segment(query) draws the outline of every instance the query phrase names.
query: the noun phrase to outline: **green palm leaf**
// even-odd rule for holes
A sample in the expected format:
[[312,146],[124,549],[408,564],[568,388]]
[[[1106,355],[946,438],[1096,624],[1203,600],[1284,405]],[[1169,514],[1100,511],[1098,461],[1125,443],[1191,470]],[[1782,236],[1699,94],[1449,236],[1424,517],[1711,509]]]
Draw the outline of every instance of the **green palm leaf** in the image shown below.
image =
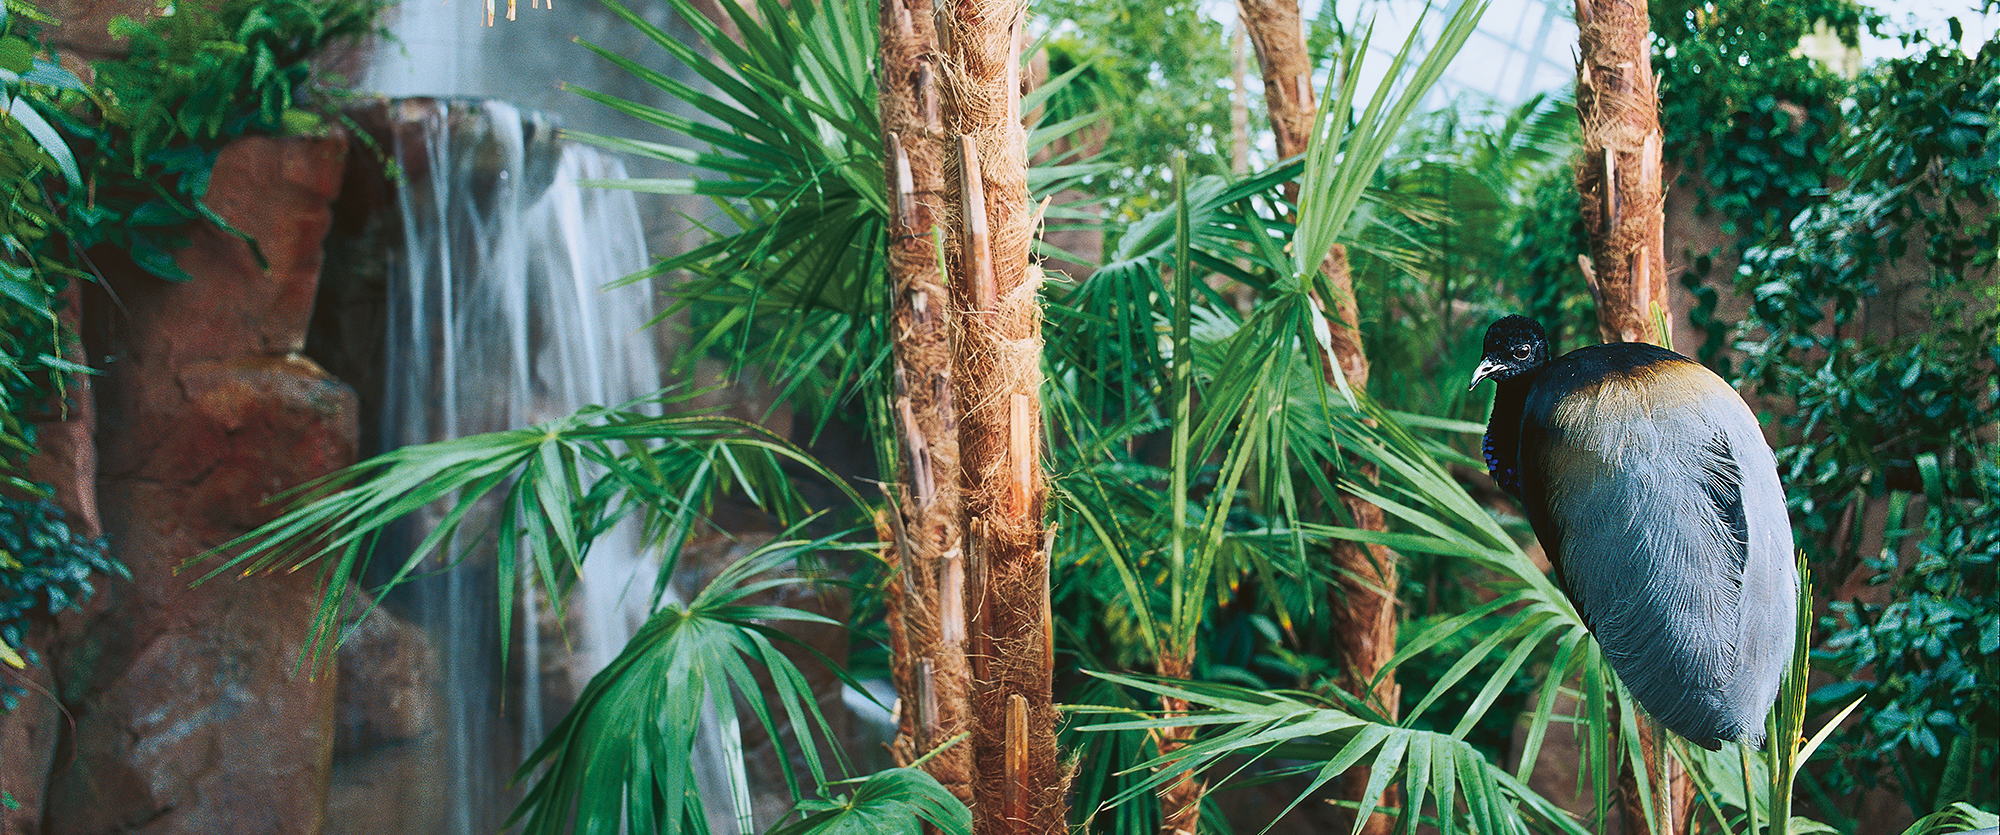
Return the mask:
[[[829,538],[808,541],[780,537],[726,568],[684,607],[671,603],[646,623],[609,666],[593,677],[569,713],[521,766],[516,779],[532,783],[509,822],[535,833],[704,832],[715,797],[702,792],[696,757],[705,715],[721,716],[722,774],[731,816],[740,831],[753,831],[754,823],[739,731],[746,711],[770,739],[781,739],[788,728],[798,745],[797,763],[786,745],[774,745],[781,775],[794,797],[801,797],[799,765],[816,785],[828,785],[828,769],[820,754],[832,736],[807,678],[779,647],[797,641],[773,625],[793,621],[838,627],[837,621],[794,608],[755,602],[757,594],[810,581],[798,576],[769,577],[815,551],[846,547]],[[910,786],[906,778],[891,778],[868,792],[879,809],[886,794],[949,819],[950,808]]]
[[[1143,775],[1108,802],[1114,805],[1147,796],[1189,770],[1201,775],[1225,764],[1241,770],[1235,759],[1286,761],[1271,776],[1310,775],[1303,791],[1265,827],[1273,826],[1316,791],[1353,767],[1367,767],[1371,774],[1355,831],[1359,830],[1388,788],[1400,777],[1406,800],[1398,815],[1413,824],[1427,795],[1439,800],[1439,825],[1490,833],[1555,831],[1580,835],[1587,831],[1464,741],[1449,735],[1366,719],[1327,704],[1313,694],[1259,691],[1209,683],[1172,682],[1093,672],[1106,681],[1153,695],[1185,699],[1194,709],[1186,715],[1099,722],[1083,726],[1091,734],[1191,726],[1201,731],[1194,740],[1174,751],[1130,766],[1126,772]],[[1127,713],[1109,708],[1073,708],[1077,713]]]
[[852,791],[800,804],[801,821],[772,830],[770,835],[882,835],[888,833],[915,835],[931,830],[944,835],[971,835],[972,823],[969,809],[930,775],[914,767],[889,769],[854,780],[837,782],[834,787],[852,786]]
[[661,396],[660,405],[684,410],[665,415],[595,406],[540,425],[399,448],[300,486],[283,498],[290,503],[280,516],[182,566],[202,570],[198,583],[232,570],[249,574],[296,571],[318,564],[324,589],[303,661],[323,664],[337,643],[351,582],[361,577],[383,535],[398,521],[430,508],[441,515],[376,591],[377,598],[422,572],[445,569],[488,547],[499,570],[495,592],[502,658],[523,577],[539,585],[557,614],[594,537],[635,512],[644,518],[650,538],[667,546],[653,589],[656,606],[675,567],[679,547],[716,497],[733,492],[789,521],[806,511],[782,466],[792,464],[825,478],[860,506],[860,498],[811,457],[761,427],[694,408],[686,392]]

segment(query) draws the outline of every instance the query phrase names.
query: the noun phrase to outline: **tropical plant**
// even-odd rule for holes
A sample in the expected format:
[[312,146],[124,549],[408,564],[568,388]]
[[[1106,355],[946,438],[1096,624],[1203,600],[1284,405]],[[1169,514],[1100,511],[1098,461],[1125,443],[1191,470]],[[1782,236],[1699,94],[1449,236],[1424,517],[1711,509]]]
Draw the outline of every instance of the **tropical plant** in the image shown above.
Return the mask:
[[[67,611],[79,609],[94,593],[93,575],[130,576],[124,567],[108,555],[103,538],[80,538],[66,523],[62,509],[44,499],[20,499],[0,496],[0,663],[18,670],[40,660],[25,644],[30,628]],[[23,692],[11,682],[0,681],[0,713],[14,708]]]
[[[1362,393],[1315,382],[1325,354],[1306,290],[1314,284],[1319,252],[1346,234],[1348,219],[1392,133],[1370,122],[1375,113],[1397,114],[1385,84],[1350,137],[1327,121],[1305,161],[1299,227],[1289,248],[1280,248],[1257,212],[1222,212],[1229,189],[1198,183],[1182,201],[1180,276],[1197,266],[1241,277],[1261,292],[1257,305],[1240,320],[1198,281],[1180,283],[1167,343],[1175,356],[1209,357],[1212,370],[1196,373],[1195,412],[1182,397],[1160,423],[1175,428],[1166,491],[1154,497],[1135,490],[1138,462],[1119,464],[1123,485],[1081,469],[1064,479],[1065,513],[1074,513],[1095,547],[1075,546],[1081,564],[1095,551],[1108,557],[1126,601],[1149,598],[1160,577],[1172,593],[1165,619],[1134,608],[1122,627],[1157,647],[1192,641],[1204,607],[1229,604],[1241,576],[1312,578],[1303,556],[1306,544],[1341,537],[1467,561],[1497,575],[1498,598],[1417,634],[1389,661],[1384,676],[1465,628],[1493,617],[1499,622],[1398,722],[1385,721],[1380,707],[1348,700],[1341,715],[1379,730],[1373,742],[1398,738],[1397,747],[1355,749],[1353,758],[1335,761],[1329,748],[1320,766],[1328,779],[1357,764],[1381,769],[1369,792],[1376,797],[1397,774],[1425,785],[1413,798],[1453,791],[1461,772],[1399,771],[1401,751],[1422,728],[1426,712],[1485,661],[1500,660],[1446,737],[1462,741],[1529,661],[1549,663],[1523,763],[1531,770],[1560,688],[1580,674],[1588,713],[1602,729],[1610,716],[1620,716],[1626,733],[1593,735],[1588,753],[1601,818],[1608,804],[1610,777],[1623,769],[1646,772],[1632,725],[1636,709],[1615,682],[1570,604],[1516,546],[1512,537],[1449,476],[1441,460],[1464,460],[1435,441],[1420,440]],[[1093,723],[1088,730],[1105,733],[1237,722],[1255,747],[1312,740],[1334,729],[1300,720],[1257,724],[1275,714],[1299,720],[1295,703],[1255,715],[1167,717],[1137,725]],[[1385,509],[1401,529],[1385,533],[1305,520],[1304,496],[1351,491]],[[1149,762],[1143,781],[1106,793],[1115,803],[1144,795],[1180,774],[1215,764],[1200,752],[1233,753],[1223,736],[1197,738]],[[1379,484],[1345,477],[1336,485],[1322,476],[1338,450],[1351,453],[1381,469]],[[1120,423],[1101,435],[1089,430],[1104,423],[1078,420],[1074,447],[1101,455],[1129,442]],[[1276,621],[1311,610],[1314,595],[1296,584],[1276,594]],[[1092,283],[1146,274],[1143,264],[1120,259],[1107,266]],[[1414,91],[1454,42],[1447,36],[1398,94]],[[1125,522],[1104,507],[1118,494],[1132,494],[1129,506],[1153,509]],[[1149,693],[1202,705],[1201,689],[1163,687]],[[1461,36],[1479,8],[1469,5],[1447,24],[1446,33]],[[1329,113],[1351,112],[1354,90],[1328,94]],[[1226,523],[1240,500],[1260,525],[1246,529]],[[1470,812],[1488,824],[1509,802],[1487,807],[1484,802]],[[1190,484],[1209,496],[1183,513]],[[1220,463],[1196,477],[1183,470],[1209,460]],[[1421,805],[1411,801],[1400,810],[1411,821]],[[1191,310],[1196,294],[1209,303]],[[1109,377],[1102,363],[1090,373]]]
[[45,56],[30,27],[48,20],[25,3],[0,3],[0,192],[8,196],[0,206],[0,484],[31,494],[40,490],[19,476],[20,466],[33,451],[32,416],[61,394],[65,374],[80,370],[64,358],[64,338],[58,313],[60,291],[81,273],[55,253],[63,219],[53,200],[65,190],[81,188],[82,179],[74,154],[49,119],[62,92],[82,89],[76,77]]
[[[661,313],[662,321],[687,313],[694,331],[687,363],[709,355],[727,358],[732,376],[753,369],[775,387],[775,401],[799,407],[822,427],[853,402],[864,402],[881,472],[894,473],[886,400],[888,291],[885,277],[888,210],[872,62],[878,43],[872,3],[843,0],[789,6],[761,0],[755,11],[728,5],[736,37],[684,0],[669,0],[669,7],[698,36],[699,48],[684,43],[614,0],[604,5],[640,31],[670,59],[715,87],[715,94],[687,85],[635,58],[586,42],[586,48],[704,117],[700,119],[604,93],[576,88],[578,94],[665,131],[670,142],[570,132],[566,135],[616,151],[692,166],[701,176],[672,179],[630,179],[593,183],[604,188],[711,197],[730,226],[713,230],[707,241],[624,279],[632,283],[686,271],[691,277],[671,289],[677,303]],[[1029,186],[1038,201],[1099,167],[1073,163],[1031,168]],[[1030,154],[1083,126],[1088,119],[1039,126],[1028,135]],[[1022,112],[1032,112],[1061,88],[1051,84],[1024,98]]]
[[1172,149],[1187,156],[1189,170],[1198,177],[1227,173],[1232,155],[1230,128],[1231,89],[1218,81],[1229,77],[1231,58],[1224,23],[1206,12],[1199,0],[1051,0],[1035,4],[1035,14],[1050,23],[1041,43],[1051,78],[1073,78],[1045,99],[1045,118],[1051,125],[1088,118],[1092,128],[1077,138],[1103,146],[1090,157],[1105,169],[1079,183],[1084,190],[1105,202],[1107,210],[1128,219],[1164,207],[1172,193],[1171,172],[1161,149]]
[[703,515],[718,497],[734,493],[788,523],[804,516],[806,509],[782,463],[801,466],[845,490],[846,485],[801,451],[761,427],[692,405],[696,392],[681,390],[616,408],[593,406],[545,424],[399,448],[303,484],[284,497],[289,512],[190,562],[203,583],[233,569],[247,575],[317,567],[325,580],[306,660],[323,662],[339,639],[338,624],[350,622],[348,584],[363,575],[380,539],[399,520],[435,504],[443,513],[376,592],[389,592],[432,564],[450,566],[489,546],[497,569],[496,602],[504,656],[518,590],[537,586],[558,614],[593,538],[633,513],[642,515],[648,540],[662,546],[663,561],[648,598],[655,609],[664,603],[680,549],[702,524]]
[[[1997,265],[1990,242],[2000,231],[1992,184],[2000,172],[2000,139],[1992,113],[2000,97],[2000,40],[1969,53],[1953,43],[1931,44],[1913,57],[1885,62],[1858,80],[1835,162],[1847,185],[1824,193],[1791,220],[1787,235],[1748,252],[1742,287],[1755,300],[1740,330],[1745,379],[1763,393],[1789,401],[1778,457],[1804,545],[1824,557],[1824,575],[1859,577],[1894,590],[1883,604],[1836,600],[1821,665],[1845,679],[1815,696],[1814,707],[1824,711],[1862,691],[1871,693],[1869,719],[1834,737],[1829,793],[1844,798],[1886,781],[1900,789],[1913,813],[1929,813],[1957,800],[2000,803],[2000,796],[1971,776],[1992,767],[1997,728],[1977,707],[1992,702],[2000,677],[1990,646],[2000,648],[2000,634],[1976,612],[1993,591],[1996,545],[1991,535],[1994,446],[1990,433],[2000,355],[2000,306],[1992,294]],[[1872,506],[1884,509],[1886,523],[1878,549],[1863,546],[1864,518]]]
[[960,802],[926,773],[914,767],[888,769],[860,778],[836,782],[834,786],[853,786],[852,792],[801,803],[801,821],[771,830],[773,835],[873,835],[877,833],[917,834],[932,830],[944,835],[969,835],[972,831],[971,815]]
[[[1519,523],[1472,497],[1453,470],[1479,464],[1459,451],[1477,425],[1394,410],[1422,398],[1392,390],[1380,400],[1328,369],[1321,263],[1336,243],[1351,246],[1367,270],[1416,280],[1448,270],[1442,224],[1530,193],[1524,184],[1567,143],[1553,102],[1536,103],[1493,132],[1408,132],[1416,107],[1484,9],[1458,4],[1425,54],[1406,42],[1383,85],[1364,96],[1357,71],[1367,36],[1344,37],[1308,154],[1240,177],[1172,170],[1172,196],[1146,195],[1106,222],[1112,252],[1087,280],[1042,285],[1053,577],[1049,606],[1071,723],[1063,738],[1079,758],[1072,821],[1099,830],[1147,830],[1187,810],[1149,801],[1164,787],[1289,780],[1303,802],[1350,769],[1369,769],[1358,820],[1382,808],[1409,826],[1574,833],[1601,830],[1621,773],[1652,806],[1637,714],[1571,604],[1518,546]],[[390,523],[427,507],[441,519],[390,581],[464,559],[495,559],[500,616],[513,613],[524,578],[556,606],[594,534],[636,515],[668,555],[653,579],[654,617],[522,768],[530,789],[514,820],[535,831],[700,831],[715,821],[752,826],[739,730],[790,741],[777,774],[796,806],[782,832],[930,826],[964,832],[972,818],[916,756],[908,767],[851,778],[774,624],[824,621],[757,595],[809,580],[782,574],[811,555],[875,548],[826,531],[869,524],[873,509],[810,455],[750,425],[692,409],[685,393],[668,396],[665,417],[639,405],[591,410],[542,426],[399,450],[300,489],[286,515],[235,544],[216,567],[277,570],[317,564],[329,583],[313,651],[325,653],[344,590]],[[724,216],[707,243],[627,280],[667,278],[694,337],[688,359],[723,358],[736,374],[773,380],[779,402],[862,430],[883,481],[895,481],[900,462],[887,257],[892,216],[871,55],[878,46],[872,4],[853,0],[723,5],[729,28],[702,17],[688,0],[668,0],[700,44],[684,44],[633,10],[610,7],[706,84],[696,88],[631,56],[590,48],[700,116],[594,92],[582,94],[671,134],[665,141],[578,135],[606,147],[692,166],[694,177],[602,185],[714,197]],[[1413,619],[1382,675],[1425,667],[1406,701],[1349,697],[1311,643],[1339,575],[1309,557],[1337,540],[1381,545],[1483,585]],[[678,549],[721,495],[743,496],[791,524],[811,519],[800,477],[832,482],[845,500],[745,559],[683,605],[667,599]],[[1789,747],[1758,763],[1681,750],[1715,826],[1732,832],[1752,814],[1804,832],[1784,811],[1802,755]],[[1582,822],[1527,788],[1552,726],[1579,723],[1593,810]],[[1132,174],[1059,158],[1029,172],[1037,199],[1089,173]],[[1361,529],[1324,498],[1346,490],[1385,510],[1390,530]],[[1519,765],[1509,769],[1485,725],[1509,725],[1515,710],[1529,713]],[[1775,739],[1797,739],[1806,719],[1802,674],[1793,676]],[[889,596],[887,573],[868,560],[852,579],[868,602]],[[1447,165],[1473,170],[1478,193],[1455,205],[1428,191],[1454,191]],[[700,757],[720,758],[721,790],[697,792]],[[1059,112],[1057,93],[1067,72],[1022,103]],[[1034,130],[1033,146],[1077,129],[1081,115]],[[880,635],[884,614],[864,607],[857,634]],[[709,710],[724,723],[718,739],[693,731]],[[1429,291],[1441,306],[1461,292],[1443,284]],[[1436,137],[1491,136],[1470,149]],[[1200,812],[1220,830],[1219,804],[1202,802]]]
[[[570,712],[525,760],[516,778],[531,784],[509,822],[531,832],[704,831],[716,796],[704,791],[703,779],[718,776],[697,774],[699,741],[719,746],[721,794],[739,831],[755,831],[748,772],[740,750],[740,725],[749,713],[771,739],[794,738],[805,773],[822,792],[833,787],[821,753],[831,733],[804,674],[779,648],[797,640],[775,625],[799,622],[838,626],[832,619],[795,608],[758,602],[782,587],[815,581],[809,577],[773,575],[829,550],[872,550],[872,543],[846,545],[836,535],[801,541],[789,530],[721,571],[686,604],[655,604],[655,613],[610,664],[590,680]],[[798,826],[821,832],[854,831],[870,818],[899,813],[949,822],[965,808],[922,773],[885,772],[870,776],[846,802],[805,795],[787,746],[777,746],[781,775],[805,816]],[[701,740],[706,713],[722,717],[713,741]],[[846,771],[839,747],[831,747],[837,769]]]
[[328,46],[370,34],[384,4],[379,0],[228,0],[217,5],[171,4],[142,21],[120,16],[111,23],[112,33],[130,43],[126,56],[94,62],[92,85],[72,92],[63,102],[79,109],[54,113],[71,145],[89,165],[83,173],[92,186],[89,198],[64,203],[66,244],[81,252],[101,245],[117,249],[148,273],[172,281],[189,280],[171,255],[187,244],[190,225],[203,221],[244,237],[204,203],[215,158],[230,140],[247,135],[302,135],[324,129],[326,88],[315,81],[312,58]]

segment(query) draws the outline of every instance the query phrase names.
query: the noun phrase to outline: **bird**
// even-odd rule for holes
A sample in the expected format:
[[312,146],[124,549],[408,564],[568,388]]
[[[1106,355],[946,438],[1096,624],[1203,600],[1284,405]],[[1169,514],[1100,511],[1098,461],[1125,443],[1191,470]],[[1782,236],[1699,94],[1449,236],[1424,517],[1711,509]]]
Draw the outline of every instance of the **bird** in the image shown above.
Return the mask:
[[1489,326],[1468,391],[1491,379],[1497,389],[1483,445],[1490,476],[1520,502],[1552,565],[1557,585],[1574,604],[1619,679],[1659,725],[1711,751],[1732,740],[1755,748],[1763,741],[1765,721],[1793,652],[1798,582],[1790,521],[1773,453],[1748,405],[1726,381],[1693,359],[1655,345],[1631,342],[1590,345],[1556,357],[1544,328],[1528,317],[1510,314]]

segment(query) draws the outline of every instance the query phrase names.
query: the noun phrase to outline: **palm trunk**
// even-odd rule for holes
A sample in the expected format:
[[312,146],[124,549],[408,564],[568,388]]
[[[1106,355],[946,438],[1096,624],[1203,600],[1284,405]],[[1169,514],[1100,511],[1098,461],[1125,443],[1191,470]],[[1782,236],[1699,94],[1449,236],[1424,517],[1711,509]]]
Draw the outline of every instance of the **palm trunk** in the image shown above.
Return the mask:
[[[1372,699],[1392,720],[1397,715],[1399,691],[1391,675],[1373,681],[1395,651],[1397,570],[1394,554],[1380,546],[1342,541],[1332,544],[1329,555],[1341,586],[1330,608],[1335,649],[1343,671],[1343,687],[1356,696]],[[1317,111],[1298,0],[1239,0],[1238,9],[1256,50],[1280,158],[1305,153]],[[1330,383],[1336,364],[1351,388],[1365,389],[1370,371],[1361,340],[1352,276],[1344,246],[1335,245],[1321,266],[1333,294],[1325,371]],[[1336,497],[1357,528],[1386,530],[1383,510],[1350,494]],[[1339,778],[1341,795],[1358,799],[1366,790],[1368,771],[1356,768]],[[1386,815],[1374,815],[1362,831],[1379,835],[1389,832],[1392,822]],[[1348,467],[1360,479],[1371,480],[1377,475],[1374,466],[1349,458]],[[1287,185],[1288,194],[1296,200],[1297,184]]]
[[960,412],[959,440],[964,470],[966,537],[976,587],[967,591],[972,614],[973,733],[975,830],[983,835],[1066,832],[1066,772],[1055,740],[1057,718],[1052,699],[1053,648],[1049,606],[1048,533],[1043,524],[1045,493],[1041,469],[1041,369],[1040,270],[1029,258],[1036,222],[1027,194],[1025,139],[1020,107],[1023,2],[1016,0],[959,0],[940,12],[939,27],[948,68],[943,107],[946,129],[959,137],[957,190],[960,225],[951,285],[961,317],[954,349],[954,381]]
[[1667,304],[1663,235],[1663,192],[1661,176],[1661,141],[1655,80],[1651,70],[1647,0],[1579,0],[1575,9],[1579,33],[1577,104],[1583,134],[1583,156],[1576,170],[1581,212],[1591,244],[1584,271],[1596,302],[1601,335],[1607,341],[1663,342],[1666,337],[1656,326],[1656,312]]
[[[1651,67],[1647,0],[1577,0],[1576,13],[1579,35],[1577,106],[1584,140],[1576,181],[1590,252],[1580,263],[1595,301],[1601,337],[1606,341],[1669,342],[1664,307],[1667,301],[1663,237],[1664,195],[1661,174],[1661,137],[1655,79]],[[1671,835],[1676,822],[1686,820],[1692,804],[1692,785],[1669,751],[1656,743],[1661,732],[1647,716],[1637,716],[1642,748],[1656,787],[1651,793],[1657,803],[1665,796],[1665,808],[1645,815],[1631,773],[1621,778],[1620,794],[1628,831]]]
[[[1200,805],[1205,792],[1205,783],[1196,779],[1191,772],[1186,772],[1160,789],[1161,834],[1166,835],[1198,835],[1200,820]],[[1171,754],[1193,739],[1195,727],[1184,725],[1157,729],[1154,733],[1154,741],[1162,754]],[[1185,679],[1191,674],[1191,657],[1163,648],[1155,671],[1164,678]],[[1173,697],[1161,697],[1162,716],[1186,715],[1191,707],[1186,700]]]
[[[893,750],[898,762],[910,763],[965,731],[970,716],[970,672],[965,650],[965,573],[958,415],[951,387],[950,298],[938,253],[945,164],[942,126],[935,80],[935,29],[928,1],[884,0],[881,11],[881,116],[886,139],[884,165],[891,205],[889,267],[893,289],[891,330],[895,357],[894,419],[903,445],[888,542],[897,573],[889,599],[893,676],[902,698]],[[959,743],[926,761],[924,768],[962,800],[972,802],[972,748]]]

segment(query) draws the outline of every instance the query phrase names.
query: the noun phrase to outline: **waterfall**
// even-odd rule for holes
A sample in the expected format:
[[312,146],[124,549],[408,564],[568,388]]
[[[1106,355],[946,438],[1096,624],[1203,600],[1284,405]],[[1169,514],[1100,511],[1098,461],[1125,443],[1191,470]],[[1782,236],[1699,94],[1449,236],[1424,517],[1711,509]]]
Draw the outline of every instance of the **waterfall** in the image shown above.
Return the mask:
[[[560,140],[549,120],[495,100],[399,100],[388,154],[404,168],[396,194],[403,246],[390,256],[381,445],[385,449],[528,425],[571,413],[586,404],[619,404],[663,386],[660,350],[647,324],[654,311],[644,285],[606,289],[606,283],[645,267],[647,247],[631,193],[583,187],[582,180],[624,177],[623,163],[596,150]],[[611,661],[646,617],[653,562],[633,524],[600,536],[587,554],[564,624],[553,624],[525,585],[516,617],[515,655],[503,680],[499,656],[493,566],[479,554],[399,591],[403,608],[430,636],[440,662],[441,714],[427,769],[438,781],[447,832],[496,832],[515,798],[503,788],[524,755],[539,743],[591,675]],[[403,536],[421,536],[434,517],[418,520]]]

